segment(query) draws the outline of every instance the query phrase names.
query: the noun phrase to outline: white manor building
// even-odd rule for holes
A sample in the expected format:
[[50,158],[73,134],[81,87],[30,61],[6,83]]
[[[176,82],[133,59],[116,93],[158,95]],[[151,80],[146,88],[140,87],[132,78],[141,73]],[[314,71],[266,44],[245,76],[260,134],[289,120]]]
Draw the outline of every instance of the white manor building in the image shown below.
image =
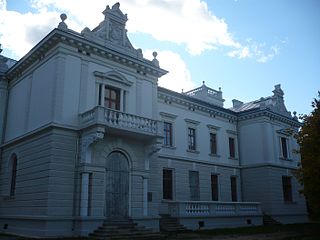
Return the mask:
[[131,218],[135,223],[158,231],[162,216],[175,218],[184,226],[189,229],[262,225],[263,215],[282,223],[307,222],[307,214],[304,196],[299,193],[300,187],[292,173],[299,165],[300,157],[294,150],[298,147],[293,135],[301,125],[285,108],[281,85],[276,85],[271,96],[247,103],[233,100],[233,108],[224,109],[222,91],[209,88],[205,84],[188,92],[178,93],[158,86],[157,81],[168,72],[160,67],[154,51],[152,62],[144,58],[141,49],[134,49],[127,36],[125,26],[128,17],[120,11],[118,3],[103,10],[104,20],[93,30],[86,28],[80,33],[67,28],[65,15],[61,15],[62,22],[26,54],[23,58],[16,62],[0,55],[0,231],[33,236],[59,236],[86,235],[94,231],[106,220]]

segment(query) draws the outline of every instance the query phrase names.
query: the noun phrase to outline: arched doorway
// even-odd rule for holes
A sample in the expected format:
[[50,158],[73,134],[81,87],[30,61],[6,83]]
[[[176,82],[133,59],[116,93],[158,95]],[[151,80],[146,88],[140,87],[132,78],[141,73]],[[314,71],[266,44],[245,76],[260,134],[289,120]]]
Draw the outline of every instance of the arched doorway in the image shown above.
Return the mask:
[[116,151],[111,153],[107,158],[106,169],[106,218],[127,218],[129,210],[129,167],[128,160],[125,155],[120,152]]

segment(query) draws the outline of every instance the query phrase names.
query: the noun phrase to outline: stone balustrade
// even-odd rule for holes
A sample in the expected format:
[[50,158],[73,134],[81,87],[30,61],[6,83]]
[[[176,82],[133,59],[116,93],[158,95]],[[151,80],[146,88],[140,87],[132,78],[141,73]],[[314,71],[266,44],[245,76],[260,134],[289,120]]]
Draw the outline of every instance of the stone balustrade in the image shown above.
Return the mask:
[[208,201],[165,201],[162,203],[167,204],[169,214],[174,217],[203,216],[203,217],[208,216],[226,216],[261,215],[261,208],[260,203],[256,202],[230,202]]
[[139,116],[107,108],[98,106],[88,111],[80,114],[80,125],[83,127],[87,127],[91,125],[96,124],[104,125],[111,128],[122,130],[131,131],[144,134],[151,135],[161,135],[161,127],[159,121]]

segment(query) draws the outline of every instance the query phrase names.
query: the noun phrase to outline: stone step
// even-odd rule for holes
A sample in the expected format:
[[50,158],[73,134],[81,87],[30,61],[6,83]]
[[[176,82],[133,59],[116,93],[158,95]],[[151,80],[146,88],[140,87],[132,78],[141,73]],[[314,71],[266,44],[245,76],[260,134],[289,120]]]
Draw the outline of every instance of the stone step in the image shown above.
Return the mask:
[[105,239],[103,240],[110,239],[163,239],[163,235],[162,234],[153,232],[151,229],[147,229],[147,228],[143,226],[139,226],[130,219],[122,219],[118,220],[107,220],[99,227],[93,233],[89,234],[90,238],[95,239]]

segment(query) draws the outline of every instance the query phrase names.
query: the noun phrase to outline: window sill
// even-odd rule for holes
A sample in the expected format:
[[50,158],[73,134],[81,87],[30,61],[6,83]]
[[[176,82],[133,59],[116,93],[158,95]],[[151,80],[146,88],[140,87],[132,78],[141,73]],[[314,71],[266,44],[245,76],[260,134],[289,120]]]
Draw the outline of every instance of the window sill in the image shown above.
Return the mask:
[[279,157],[280,160],[292,162],[293,160],[293,159],[281,157]]
[[162,144],[162,148],[175,150],[177,148],[175,146],[163,145]]
[[234,160],[238,160],[238,158],[234,157],[230,157],[227,159]]
[[188,149],[185,151],[192,153],[199,154],[200,152],[196,150],[192,150]]
[[220,158],[221,156],[221,155],[209,153],[208,155],[212,157]]
[[284,201],[284,204],[289,205],[294,205],[298,203],[295,201]]

